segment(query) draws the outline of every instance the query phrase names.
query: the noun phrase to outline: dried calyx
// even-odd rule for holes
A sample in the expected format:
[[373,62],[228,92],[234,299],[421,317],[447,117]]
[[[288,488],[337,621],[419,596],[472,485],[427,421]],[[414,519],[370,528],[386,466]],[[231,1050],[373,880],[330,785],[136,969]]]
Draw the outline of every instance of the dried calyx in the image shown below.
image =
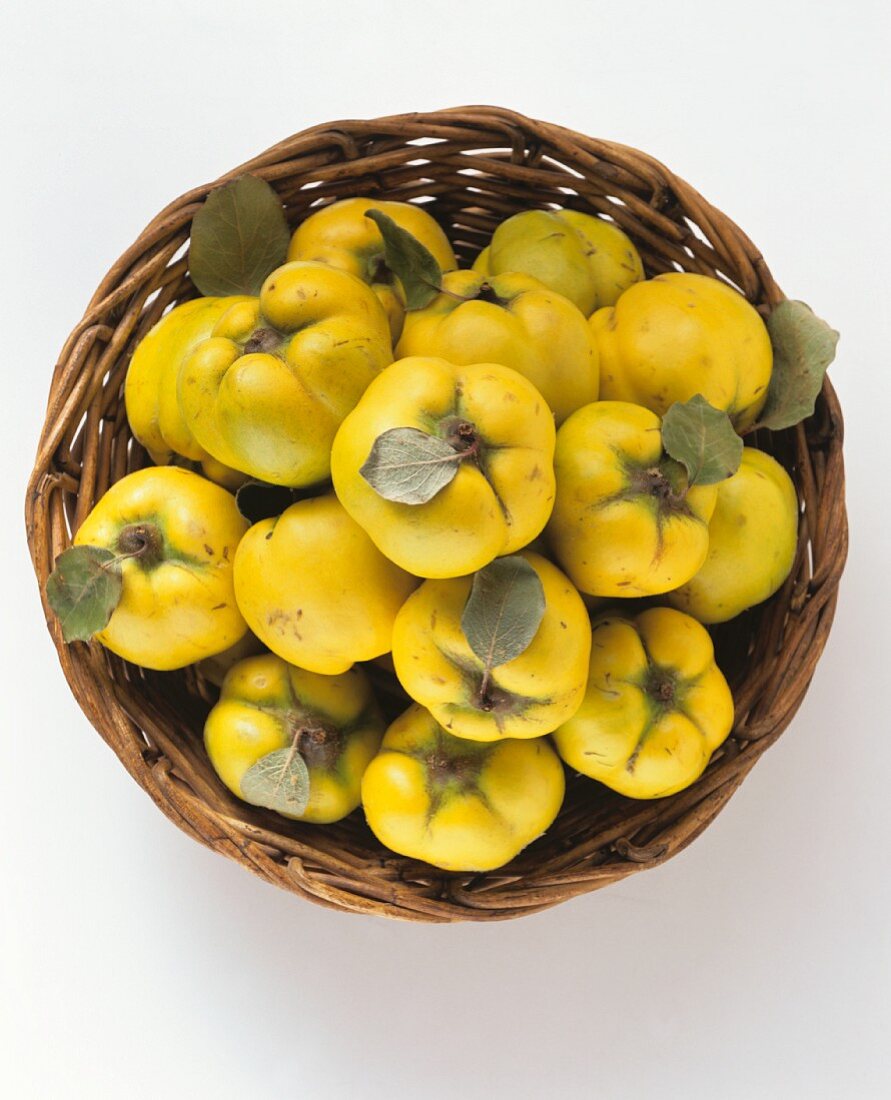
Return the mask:
[[163,538],[158,527],[151,523],[139,523],[125,526],[119,534],[116,543],[117,552],[123,558],[137,559],[144,568],[149,568],[159,563],[163,556]]
[[480,286],[476,294],[467,296],[465,300],[476,300],[500,306],[504,306],[509,299],[503,298],[498,296],[495,290],[488,281],[483,281]]
[[678,691],[678,676],[672,671],[662,666],[651,665],[645,677],[644,684],[644,690],[658,707],[668,708],[676,703]]
[[443,439],[458,453],[465,459],[477,455],[480,451],[482,442],[475,424],[455,415],[440,423],[440,432]]
[[334,766],[342,746],[342,733],[334,727],[319,722],[315,719],[308,722],[305,716],[301,719],[292,719],[292,743],[304,760],[308,768],[327,770]]
[[518,707],[517,697],[503,690],[492,683],[492,669],[487,667],[482,675],[478,689],[473,698],[473,703],[480,711],[501,715],[515,711]]
[[670,461],[651,467],[633,469],[629,475],[630,492],[654,498],[661,511],[689,512],[689,508],[685,500],[690,485],[678,464]]
[[426,756],[425,761],[429,777],[433,784],[440,785],[456,781],[464,785],[475,785],[479,775],[480,763],[478,757],[471,754],[451,754],[445,751],[440,745]]
[[270,327],[260,327],[254,331],[244,345],[243,354],[247,355],[258,353],[270,354],[276,351],[282,344],[283,338],[279,332]]

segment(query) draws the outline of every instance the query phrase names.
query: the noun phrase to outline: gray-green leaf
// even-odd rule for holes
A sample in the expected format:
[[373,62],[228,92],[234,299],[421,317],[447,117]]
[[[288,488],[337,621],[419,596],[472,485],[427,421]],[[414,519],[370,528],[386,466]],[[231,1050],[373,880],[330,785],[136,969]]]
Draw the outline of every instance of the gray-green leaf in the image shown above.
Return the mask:
[[666,453],[686,468],[689,486],[713,484],[727,478],[738,470],[742,455],[743,442],[736,432],[726,412],[716,409],[701,394],[697,394],[686,403],[676,402],[667,410],[662,422],[662,441]]
[[454,479],[464,455],[444,440],[412,427],[401,427],[385,431],[376,439],[368,457],[359,472],[379,495],[390,501],[414,505],[426,503]]
[[496,559],[476,573],[461,619],[462,629],[474,653],[483,663],[487,672],[518,657],[528,646],[537,632],[545,611],[545,598],[542,583],[535,569],[521,556],[512,555]]
[[46,594],[48,602],[59,619],[64,640],[68,642],[87,640],[107,625],[121,597],[123,581],[120,563],[109,549],[92,546],[76,546],[65,551],[56,559],[55,568],[46,581]]
[[411,234],[400,226],[391,218],[379,210],[369,209],[364,214],[377,224],[383,239],[387,266],[401,282],[407,307],[411,310],[423,308],[440,292],[442,283],[442,271],[437,261],[430,251]]
[[310,780],[308,768],[302,756],[294,745],[271,752],[261,758],[243,775],[240,786],[243,798],[250,803],[282,813],[298,816],[304,812],[308,804],[310,789]]
[[765,405],[759,420],[759,425],[776,431],[793,426],[813,413],[826,371],[835,356],[839,334],[801,301],[787,300],[780,303],[769,316],[766,322],[774,353],[773,369]]
[[192,281],[202,294],[210,296],[257,295],[266,277],[286,260],[289,238],[289,232],[282,204],[269,184],[255,176],[245,175],[211,192],[193,220],[189,256],[189,267]]

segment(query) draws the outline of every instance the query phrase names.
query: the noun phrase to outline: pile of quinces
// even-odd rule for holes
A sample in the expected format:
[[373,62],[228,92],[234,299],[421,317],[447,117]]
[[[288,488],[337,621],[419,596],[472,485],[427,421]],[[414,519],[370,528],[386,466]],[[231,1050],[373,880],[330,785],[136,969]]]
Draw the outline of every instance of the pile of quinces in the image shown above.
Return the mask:
[[[527,210],[500,223],[471,270],[460,270],[444,230],[421,205],[354,198],[321,205],[289,233],[282,206],[267,183],[249,175],[212,193],[193,224],[189,273],[203,295],[168,310],[133,350],[124,393],[132,433],[154,462],[114,483],[86,517],[46,585],[67,642],[94,637],[115,654],[147,669],[170,670],[194,663],[222,688],[205,726],[205,749],[222,782],[239,798],[311,824],[334,823],[362,806],[370,829],[389,849],[448,870],[483,871],[503,865],[552,824],[563,801],[566,766],[632,799],[665,797],[695,782],[732,729],[734,703],[705,626],[726,621],[776,593],[793,569],[798,542],[799,504],[790,475],[771,455],[742,443],[753,427],[784,428],[810,413],[837,336],[800,303],[784,302],[765,320],[739,292],[715,276],[674,272],[648,279],[633,241],[610,219],[570,210]],[[412,703],[388,728],[372,685],[393,674]]]

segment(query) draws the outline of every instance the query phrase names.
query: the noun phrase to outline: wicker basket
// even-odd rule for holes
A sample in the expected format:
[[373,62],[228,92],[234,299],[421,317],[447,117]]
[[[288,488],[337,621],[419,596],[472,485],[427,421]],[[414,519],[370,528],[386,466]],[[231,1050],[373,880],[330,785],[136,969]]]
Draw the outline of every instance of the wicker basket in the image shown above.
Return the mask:
[[[64,645],[54,616],[46,616],[67,680],[86,715],[137,781],[171,820],[193,837],[290,891],[332,908],[431,922],[504,919],[538,911],[665,861],[686,846],[712,821],[768,746],[778,738],[800,706],[829,632],[847,548],[841,412],[828,380],[812,418],[790,431],[757,434],[754,444],[775,455],[792,474],[803,506],[796,564],[784,588],[767,604],[714,631],[719,661],[732,684],[737,708],[733,733],[697,784],[672,798],[635,803],[581,777],[569,778],[565,805],[553,827],[508,866],[489,874],[453,874],[392,854],[373,838],[359,811],[337,825],[322,827],[293,823],[235,800],[219,783],[204,754],[201,728],[216,691],[191,669],[160,675],[131,666],[94,644]],[[465,108],[319,126],[294,135],[214,183],[191,191],[164,209],[109,271],[59,356],[26,504],[28,540],[41,590],[56,557],[107,486],[148,460],[130,436],[121,393],[132,348],[170,305],[195,295],[183,253],[193,216],[210,189],[248,169],[274,184],[294,225],[318,203],[355,194],[422,202],[450,234],[462,266],[468,266],[500,219],[529,206],[556,204],[609,215],[634,239],[650,275],[678,268],[727,278],[765,313],[783,297],[757,249],[736,225],[658,162],[641,152],[492,107]]]

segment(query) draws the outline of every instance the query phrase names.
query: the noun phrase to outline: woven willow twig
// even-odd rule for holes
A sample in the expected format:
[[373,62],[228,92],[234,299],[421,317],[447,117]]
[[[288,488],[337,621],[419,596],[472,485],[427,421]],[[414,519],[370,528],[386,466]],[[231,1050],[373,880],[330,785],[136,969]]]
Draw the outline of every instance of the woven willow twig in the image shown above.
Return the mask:
[[[633,803],[581,777],[569,778],[566,803],[555,825],[507,867],[490,874],[449,874],[387,852],[370,834],[359,811],[340,824],[321,828],[287,821],[234,799],[218,782],[204,754],[200,733],[213,691],[192,669],[170,674],[145,673],[93,645],[64,645],[54,616],[46,616],[67,679],[84,712],[135,779],[177,825],[202,842],[290,891],[332,908],[434,922],[501,919],[534,912],[662,862],[685,847],[713,820],[766,748],[778,738],[800,706],[830,629],[847,548],[841,412],[827,380],[813,418],[791,431],[758,434],[756,444],[777,456],[793,476],[803,505],[797,563],[784,589],[765,605],[714,631],[720,662],[732,681],[737,706],[734,733],[695,786],[668,799]],[[315,205],[355,194],[422,202],[448,232],[463,265],[470,263],[500,219],[528,206],[556,204],[608,215],[633,237],[650,275],[678,268],[726,278],[766,314],[783,297],[758,250],[736,224],[647,154],[488,106],[320,125],[289,138],[215,182],[191,191],[163,210],[108,272],[58,358],[26,505],[28,538],[41,591],[56,556],[70,543],[71,534],[110,484],[147,460],[131,438],[123,408],[122,385],[131,350],[170,304],[195,296],[182,253],[193,216],[210,189],[248,169],[274,184],[294,225]]]

